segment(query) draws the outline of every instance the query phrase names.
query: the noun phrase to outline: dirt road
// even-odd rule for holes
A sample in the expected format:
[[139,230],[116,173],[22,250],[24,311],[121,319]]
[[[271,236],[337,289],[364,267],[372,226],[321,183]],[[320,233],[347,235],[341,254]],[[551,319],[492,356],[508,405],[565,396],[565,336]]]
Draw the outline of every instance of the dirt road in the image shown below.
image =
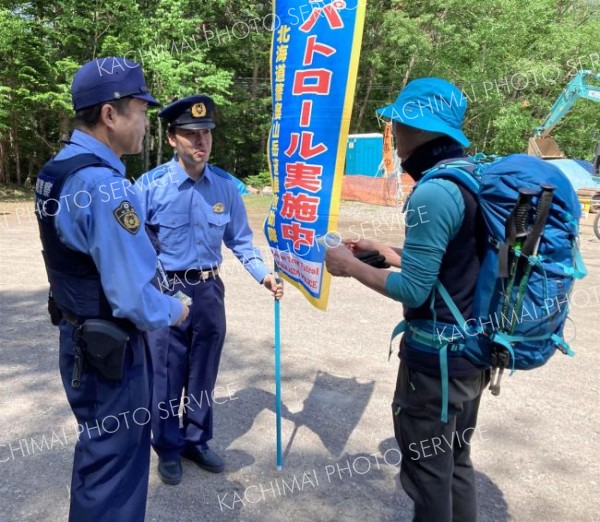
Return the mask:
[[[401,317],[400,304],[374,294],[350,279],[335,279],[327,313],[315,310],[295,289],[289,288],[282,304],[283,442],[286,458],[282,473],[275,470],[275,429],[273,367],[273,306],[270,298],[228,253],[223,267],[227,298],[228,334],[215,398],[216,423],[213,447],[227,458],[225,474],[210,475],[185,462],[183,483],[177,487],[164,486],[158,479],[153,455],[147,515],[148,521],[380,521],[410,521],[411,506],[397,482],[399,456],[393,435],[390,406],[399,359],[386,360],[390,333]],[[591,273],[573,296],[571,334],[576,336],[573,346],[577,353],[573,360],[559,354],[543,369],[506,378],[500,398],[484,393],[478,431],[473,440],[473,458],[477,471],[482,521],[570,522],[599,520],[600,445],[598,319],[600,308],[600,242],[585,228],[581,247]],[[76,439],[75,422],[66,401],[57,366],[58,338],[45,313],[46,283],[36,225],[26,203],[0,204],[0,311],[3,327],[0,333],[0,521],[66,521],[73,446]],[[343,204],[339,229],[345,237],[369,236],[401,244],[401,217],[397,209]],[[247,204],[259,247],[267,247],[260,228],[266,203],[256,197]]]

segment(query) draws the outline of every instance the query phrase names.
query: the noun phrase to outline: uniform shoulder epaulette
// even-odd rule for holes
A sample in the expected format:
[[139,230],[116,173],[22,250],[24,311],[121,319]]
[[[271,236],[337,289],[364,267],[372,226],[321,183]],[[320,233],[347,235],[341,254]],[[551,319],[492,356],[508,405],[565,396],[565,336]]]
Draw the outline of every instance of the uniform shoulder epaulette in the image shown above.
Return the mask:
[[209,165],[211,172],[212,172],[220,177],[229,181],[233,181],[232,176],[231,174],[224,170],[211,164],[209,164]]
[[164,176],[170,172],[170,167],[168,167],[169,163],[164,163],[166,164],[159,165],[154,168],[146,173],[145,176],[150,176],[154,180],[162,178]]

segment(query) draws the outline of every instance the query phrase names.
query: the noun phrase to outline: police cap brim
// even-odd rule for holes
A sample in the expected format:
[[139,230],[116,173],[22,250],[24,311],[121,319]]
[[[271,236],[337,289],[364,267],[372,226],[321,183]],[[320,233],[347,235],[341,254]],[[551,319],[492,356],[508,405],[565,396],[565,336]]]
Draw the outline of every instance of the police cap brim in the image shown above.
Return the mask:
[[177,125],[179,124],[171,125],[170,128],[173,129],[187,129],[192,130],[207,129],[211,129],[215,128],[215,122],[195,122],[193,123],[183,124]]

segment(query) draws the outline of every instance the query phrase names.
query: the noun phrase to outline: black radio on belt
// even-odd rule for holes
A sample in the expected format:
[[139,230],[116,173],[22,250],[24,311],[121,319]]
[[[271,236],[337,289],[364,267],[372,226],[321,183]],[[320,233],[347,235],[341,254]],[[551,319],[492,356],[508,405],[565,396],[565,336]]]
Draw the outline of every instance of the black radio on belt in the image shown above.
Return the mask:
[[57,305],[54,299],[51,291],[49,291],[48,298],[48,305],[47,309],[49,314],[52,325],[58,326],[63,317],[63,313],[62,312]]

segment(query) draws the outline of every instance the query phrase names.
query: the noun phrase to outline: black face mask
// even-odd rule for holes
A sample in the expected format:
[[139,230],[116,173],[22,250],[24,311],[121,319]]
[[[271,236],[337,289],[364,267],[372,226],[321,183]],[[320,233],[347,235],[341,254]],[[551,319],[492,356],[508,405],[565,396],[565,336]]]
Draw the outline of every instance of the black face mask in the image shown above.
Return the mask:
[[457,141],[447,136],[442,136],[420,146],[405,160],[401,164],[403,169],[417,182],[422,176],[423,172],[429,169],[441,161],[453,158],[464,157],[464,149]]

